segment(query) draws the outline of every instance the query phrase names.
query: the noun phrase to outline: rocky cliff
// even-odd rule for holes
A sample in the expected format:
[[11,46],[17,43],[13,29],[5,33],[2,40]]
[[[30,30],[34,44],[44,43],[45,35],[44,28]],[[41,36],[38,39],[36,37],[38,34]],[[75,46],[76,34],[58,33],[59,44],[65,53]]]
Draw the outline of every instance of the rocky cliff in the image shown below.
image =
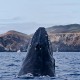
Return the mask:
[[64,25],[49,27],[51,28],[47,28],[48,33],[53,46],[53,50],[55,51],[64,52],[79,52],[80,50],[80,25],[78,24],[69,24],[71,25],[66,25],[62,26]]
[[[47,28],[46,29],[48,33],[48,34],[53,46],[53,51],[66,52],[80,52],[80,25],[78,24],[69,24],[71,25],[66,25],[54,26]],[[19,50],[22,51],[27,51],[27,49],[29,42],[30,41],[33,34],[32,35],[28,35],[23,33],[11,30],[12,31],[9,31],[5,33],[0,35],[0,52],[8,51],[12,52],[10,51],[14,52]]]
[[79,52],[80,50],[80,33],[57,33],[53,34],[49,33],[49,36],[53,46],[53,50],[55,51],[64,52]]
[[9,52],[13,51],[14,52],[19,50],[22,51],[27,51],[27,48],[30,38],[28,35],[15,31],[11,30],[12,31],[9,31],[6,33],[0,35],[0,51],[11,51]]

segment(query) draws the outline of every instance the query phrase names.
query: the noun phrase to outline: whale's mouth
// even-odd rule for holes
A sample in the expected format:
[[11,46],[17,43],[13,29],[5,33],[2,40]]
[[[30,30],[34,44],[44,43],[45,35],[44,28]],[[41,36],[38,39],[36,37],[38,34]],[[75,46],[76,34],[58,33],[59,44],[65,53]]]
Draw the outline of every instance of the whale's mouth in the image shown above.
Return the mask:
[[25,79],[34,79],[34,77],[32,73],[28,73],[20,76],[18,76],[18,78]]
[[49,78],[52,79],[50,78],[55,78],[55,76],[53,77],[48,76],[50,75],[45,75],[35,76],[31,73],[29,73],[19,76],[16,77],[23,79],[34,79],[35,78],[42,79],[47,78],[45,79]]

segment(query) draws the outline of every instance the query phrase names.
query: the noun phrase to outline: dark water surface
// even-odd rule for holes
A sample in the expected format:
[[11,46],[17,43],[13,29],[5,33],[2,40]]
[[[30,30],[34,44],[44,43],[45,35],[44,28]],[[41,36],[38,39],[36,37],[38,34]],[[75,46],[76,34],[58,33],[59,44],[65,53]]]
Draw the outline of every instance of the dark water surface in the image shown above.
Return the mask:
[[56,67],[55,73],[56,71],[56,76],[52,78],[48,77],[49,76],[43,77],[36,77],[33,79],[25,79],[25,77],[23,78],[18,78],[17,75],[21,67],[23,61],[26,55],[26,54],[25,52],[17,53],[13,52],[15,53],[11,52],[1,52],[0,55],[0,80],[80,80],[80,52],[54,52],[53,56],[54,56],[56,62],[56,66],[55,69]]

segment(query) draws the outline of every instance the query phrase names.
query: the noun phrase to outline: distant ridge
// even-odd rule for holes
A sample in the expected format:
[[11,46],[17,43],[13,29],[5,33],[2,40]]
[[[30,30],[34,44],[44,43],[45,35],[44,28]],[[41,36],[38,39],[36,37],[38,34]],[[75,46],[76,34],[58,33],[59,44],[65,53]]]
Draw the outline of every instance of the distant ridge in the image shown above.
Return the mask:
[[0,36],[8,35],[9,34],[13,34],[22,35],[23,36],[24,34],[25,38],[27,36],[28,38],[28,35],[24,33],[13,30],[9,30],[9,31],[3,34],[0,34]]
[[80,24],[71,24],[67,25],[63,25],[53,26],[45,29],[49,32],[56,33],[76,33],[80,32]]

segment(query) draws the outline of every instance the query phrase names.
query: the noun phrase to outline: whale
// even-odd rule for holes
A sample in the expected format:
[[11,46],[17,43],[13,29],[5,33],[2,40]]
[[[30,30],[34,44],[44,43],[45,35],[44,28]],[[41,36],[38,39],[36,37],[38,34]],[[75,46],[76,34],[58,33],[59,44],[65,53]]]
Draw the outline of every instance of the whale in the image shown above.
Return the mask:
[[48,37],[48,35],[46,29],[43,27],[39,27],[34,34],[31,40],[27,50],[27,54],[22,64],[21,70],[19,71],[18,76],[29,74],[32,74],[34,76],[47,76],[54,77],[55,75],[55,59],[53,58],[53,54],[52,45]]

